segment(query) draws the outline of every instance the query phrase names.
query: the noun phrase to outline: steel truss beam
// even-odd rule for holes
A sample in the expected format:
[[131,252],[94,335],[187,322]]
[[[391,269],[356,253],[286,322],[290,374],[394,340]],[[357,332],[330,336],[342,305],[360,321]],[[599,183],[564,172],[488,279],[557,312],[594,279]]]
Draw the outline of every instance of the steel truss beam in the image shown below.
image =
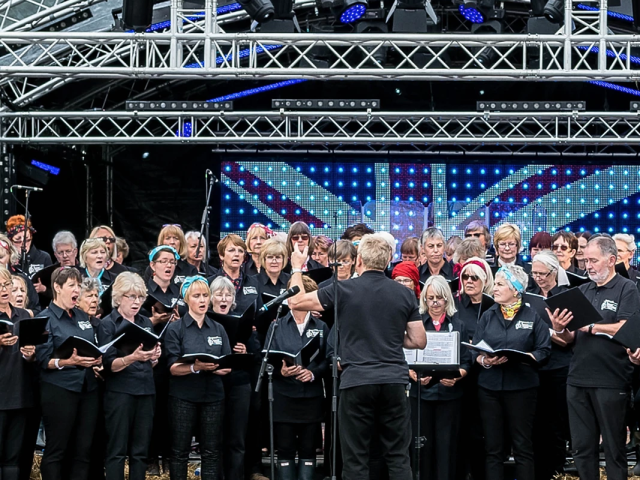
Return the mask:
[[[253,78],[375,79],[384,80],[406,79],[439,80],[455,78],[461,80],[559,80],[570,81],[596,79],[628,81],[640,78],[640,68],[631,48],[640,47],[640,35],[531,35],[391,34],[383,36],[372,34],[217,34],[212,33],[150,34],[60,32],[56,33],[24,32],[10,32],[2,35],[0,46],[8,52],[0,61],[0,76],[103,78]],[[384,48],[392,49],[396,54],[396,65],[380,64],[374,60],[375,53]],[[329,56],[329,68],[316,67],[313,55],[318,48]],[[487,66],[480,58],[490,52],[497,60]],[[60,49],[71,53],[64,56],[57,54]]]
[[514,113],[462,112],[289,112],[282,111],[246,112],[122,112],[44,112],[0,113],[2,124],[0,140],[9,143],[72,143],[101,144],[108,143],[131,144],[153,143],[176,144],[180,143],[277,145],[281,144],[328,145],[352,144],[357,145],[501,145],[507,143],[513,145],[626,145],[640,140],[640,114],[627,112],[548,112]]

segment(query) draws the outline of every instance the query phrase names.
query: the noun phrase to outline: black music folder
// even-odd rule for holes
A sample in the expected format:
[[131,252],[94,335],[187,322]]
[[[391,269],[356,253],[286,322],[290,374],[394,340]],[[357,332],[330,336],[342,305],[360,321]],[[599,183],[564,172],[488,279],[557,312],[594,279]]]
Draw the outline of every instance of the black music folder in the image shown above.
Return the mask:
[[[313,335],[304,345],[300,351],[293,353],[275,350],[269,351],[268,362],[273,365],[279,372],[283,359],[287,366],[301,366],[305,368],[315,359],[320,352],[320,348],[319,335]],[[266,348],[261,353],[266,354]]]
[[62,344],[59,348],[55,350],[52,358],[65,359],[70,358],[76,348],[78,356],[85,357],[90,357],[96,359],[101,356],[118,341],[121,337],[116,338],[111,342],[101,347],[98,347],[93,343],[81,337],[73,336],[69,336]]
[[230,314],[218,314],[210,310],[207,314],[211,319],[221,324],[226,332],[232,349],[237,343],[247,344],[252,333],[255,314],[255,303],[252,303],[244,312],[238,315]]
[[13,335],[14,329],[14,323],[10,321],[6,320],[0,320],[0,335],[3,335],[9,333]]
[[19,320],[19,330],[18,334],[19,338],[19,347],[30,346],[34,346],[46,343],[49,333],[46,328],[49,320],[49,317],[36,317],[32,318]]
[[573,318],[566,328],[572,332],[590,324],[604,320],[598,311],[585,296],[579,288],[575,287],[548,298],[544,301],[552,313],[557,309],[561,311],[566,309],[572,312]]
[[172,313],[172,312],[178,301],[178,298],[174,299],[171,303],[167,303],[150,293],[147,297],[141,308],[152,314],[152,307],[155,307],[156,313]]
[[640,347],[640,313],[636,313],[630,317],[612,338],[615,341],[634,352]]
[[523,303],[536,312],[547,325],[551,328],[551,321],[547,312],[546,311],[547,305],[545,301],[546,297],[539,295],[531,293],[525,293],[523,296]]
[[526,352],[519,351],[514,349],[494,349],[482,340],[477,344],[472,344],[465,342],[461,342],[461,345],[477,352],[487,354],[488,356],[495,357],[505,356],[511,362],[527,363],[532,365],[536,365],[539,363],[533,357]]
[[590,278],[586,275],[584,276],[575,274],[568,271],[567,272],[567,276],[571,287],[577,287],[583,284],[587,283],[591,281]]
[[121,339],[112,345],[119,350],[125,355],[131,355],[142,343],[144,351],[148,351],[153,350],[160,341],[160,336],[157,335],[143,328],[136,324],[124,319],[116,333],[116,336]]
[[194,364],[196,360],[206,363],[214,363],[219,365],[218,369],[249,369],[254,363],[254,356],[251,354],[234,353],[226,355],[220,356],[204,353],[195,353],[193,354],[186,354],[177,360],[176,363],[185,364]]

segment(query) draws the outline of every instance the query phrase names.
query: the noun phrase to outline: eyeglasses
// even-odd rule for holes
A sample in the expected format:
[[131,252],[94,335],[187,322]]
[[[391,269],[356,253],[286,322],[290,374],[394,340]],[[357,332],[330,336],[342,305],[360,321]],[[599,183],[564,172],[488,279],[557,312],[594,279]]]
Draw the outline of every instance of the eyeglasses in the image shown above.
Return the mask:
[[8,283],[0,284],[0,291],[5,289],[8,290],[12,289],[12,282],[6,282]]
[[283,261],[283,257],[280,255],[266,255],[265,260],[268,262],[275,262],[273,261],[281,262]]
[[462,274],[461,276],[462,282],[470,280],[474,282],[478,281],[479,279],[480,278],[476,275]]
[[[16,245],[22,245],[24,242],[24,238],[19,239],[15,239],[15,237],[12,241],[13,244]],[[29,236],[26,241],[29,242],[33,239]]]
[[300,240],[307,241],[309,240],[309,235],[305,234],[300,234],[302,235],[293,235],[292,234],[291,239],[296,242]]
[[554,244],[553,246],[552,244],[552,250],[557,251],[555,250],[560,250],[564,252],[565,252],[570,249],[568,248],[570,247],[565,244],[563,245]]
[[229,293],[222,293],[218,292],[213,295],[217,300],[232,299],[234,298],[234,295]]
[[164,224],[163,223],[162,228],[166,228],[167,227],[172,226],[176,227],[181,228],[181,225],[179,224]]
[[432,297],[426,299],[428,303],[438,304],[446,301],[445,300],[443,297]]
[[108,244],[115,243],[116,239],[114,237],[110,237],[105,236],[101,237],[96,237],[99,239]]
[[473,237],[478,238],[484,235],[484,233],[478,232],[476,233],[465,233],[465,238]]
[[412,280],[408,278],[403,278],[399,277],[393,280],[396,282],[404,285],[408,285],[413,284],[413,280]]
[[532,271],[530,275],[534,278],[547,278],[552,272],[550,271],[545,273],[541,272],[536,272]]
[[142,302],[147,298],[144,296],[134,295],[130,295],[127,294],[122,296],[133,302],[140,301],[138,302]]
[[73,255],[74,250],[63,250],[65,251],[60,251],[56,252],[57,255],[63,257],[69,257]]
[[159,260],[155,262],[163,265],[170,265],[174,266],[177,265],[177,261],[176,260],[172,260],[164,259],[163,260]]
[[517,246],[518,245],[514,242],[500,242],[499,244],[498,242],[498,247],[502,249],[515,249]]

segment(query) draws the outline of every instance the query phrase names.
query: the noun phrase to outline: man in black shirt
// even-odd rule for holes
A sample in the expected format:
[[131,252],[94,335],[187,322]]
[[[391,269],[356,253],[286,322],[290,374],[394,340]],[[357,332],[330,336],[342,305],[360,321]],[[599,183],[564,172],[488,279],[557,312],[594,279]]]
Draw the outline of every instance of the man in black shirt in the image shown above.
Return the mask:
[[[411,480],[409,449],[411,438],[410,417],[406,388],[409,382],[408,369],[402,348],[425,348],[426,335],[414,294],[410,290],[383,275],[391,254],[391,247],[386,241],[375,235],[364,235],[360,243],[356,263],[357,278],[338,282],[337,298],[331,285],[319,291],[292,297],[289,301],[290,308],[305,311],[321,311],[333,309],[334,303],[338,305],[339,331],[338,353],[342,370],[339,412],[340,436],[344,465],[342,479],[347,480],[364,480],[369,478],[369,458],[371,438],[374,430],[379,433],[390,478],[397,480]],[[298,285],[303,292],[301,268],[308,255],[306,250],[292,253],[292,285]]]
[[600,234],[591,237],[584,251],[585,265],[592,281],[579,287],[587,298],[600,313],[603,320],[574,332],[564,329],[573,317],[567,310],[553,312],[552,319],[553,327],[559,338],[569,343],[575,342],[567,383],[567,397],[574,458],[581,480],[595,480],[600,478],[598,464],[599,437],[601,433],[605,452],[607,478],[611,480],[623,480],[627,478],[627,462],[625,449],[626,435],[626,425],[625,420],[633,371],[633,367],[624,348],[610,339],[619,329],[640,307],[640,297],[634,283],[615,273],[617,250],[615,242],[609,235]]

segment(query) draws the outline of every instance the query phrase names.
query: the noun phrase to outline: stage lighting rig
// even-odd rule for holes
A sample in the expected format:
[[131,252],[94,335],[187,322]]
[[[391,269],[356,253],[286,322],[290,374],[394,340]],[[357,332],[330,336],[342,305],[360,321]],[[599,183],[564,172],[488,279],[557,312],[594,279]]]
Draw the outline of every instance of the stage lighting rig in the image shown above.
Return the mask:
[[562,23],[564,19],[564,0],[548,0],[545,5],[543,11],[545,16],[549,21],[553,23],[558,24]]
[[393,17],[392,30],[397,33],[428,33],[429,27],[438,24],[438,18],[432,5],[430,0],[395,0],[389,11],[387,18],[387,22]]
[[136,32],[144,32],[152,23],[154,0],[123,0],[121,23],[123,30],[132,30]]
[[275,15],[275,8],[273,3],[269,0],[238,0],[246,12],[254,22],[262,24],[271,21]]
[[126,110],[129,111],[233,111],[233,101],[216,102],[200,101],[169,100],[149,101],[140,101],[128,100],[126,103]]
[[342,110],[373,109],[378,110],[380,107],[380,99],[354,99],[350,100],[340,99],[272,99],[272,108],[288,110]]
[[348,24],[355,23],[363,17],[368,7],[368,0],[317,0],[316,3],[318,8],[329,9],[335,18],[342,24]]
[[479,101],[477,104],[477,111],[484,112],[515,112],[550,111],[586,111],[586,101],[488,101]]

